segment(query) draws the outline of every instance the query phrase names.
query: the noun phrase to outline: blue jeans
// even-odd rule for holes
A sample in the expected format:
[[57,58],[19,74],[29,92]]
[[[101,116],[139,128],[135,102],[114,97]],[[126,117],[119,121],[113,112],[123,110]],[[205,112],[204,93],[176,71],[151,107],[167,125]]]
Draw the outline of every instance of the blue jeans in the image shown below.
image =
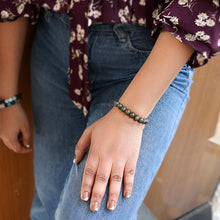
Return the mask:
[[121,191],[116,208],[113,212],[106,209],[108,186],[98,212],[94,213],[89,208],[89,202],[81,201],[80,192],[84,168],[88,154],[88,150],[79,165],[73,164],[74,149],[76,144],[85,128],[106,114],[113,106],[113,100],[118,100],[147,58],[155,43],[150,34],[150,28],[146,28],[133,24],[116,24],[112,23],[92,24],[89,28],[88,43],[89,73],[90,87],[92,99],[88,117],[84,118],[82,111],[78,110],[71,100],[68,95],[68,80],[67,71],[69,64],[69,48],[70,24],[68,16],[47,10],[42,10],[33,43],[31,59],[31,76],[32,102],[34,125],[34,160],[35,182],[35,194],[31,211],[31,220],[60,220],[109,219],[132,220],[137,218],[137,213],[172,141],[187,103],[194,70],[185,65],[170,85],[158,102],[149,116],[149,122],[144,128],[141,146],[135,174],[133,190],[129,199],[123,197]]

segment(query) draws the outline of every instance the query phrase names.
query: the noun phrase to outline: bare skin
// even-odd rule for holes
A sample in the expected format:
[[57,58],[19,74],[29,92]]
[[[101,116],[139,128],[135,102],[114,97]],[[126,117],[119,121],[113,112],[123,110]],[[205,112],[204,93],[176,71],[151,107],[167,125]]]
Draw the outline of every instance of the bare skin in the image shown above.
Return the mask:
[[[115,209],[120,191],[122,180],[124,177],[124,190],[123,194],[126,198],[130,196],[132,189],[135,172],[142,136],[144,126],[131,119],[114,106],[106,115],[94,123],[86,129],[78,142],[75,152],[77,163],[81,160],[84,154],[85,149],[90,146],[88,157],[85,167],[81,191],[81,196],[84,200],[83,193],[88,191],[88,198],[91,197],[90,207],[92,211],[97,211],[104,195],[109,177],[110,179],[109,196],[108,198],[107,207],[110,211]],[[149,115],[160,98],[181,69],[193,53],[193,49],[187,45],[179,42],[177,39],[164,29],[161,33],[150,55],[121,97],[119,101],[129,109],[130,109],[140,116],[145,117]]]
[[[144,126],[132,120],[117,108],[113,107],[105,116],[95,122],[85,130],[78,142],[75,149],[76,163],[80,162],[84,155],[85,150],[90,146],[89,152],[85,167],[81,190],[81,198],[86,201],[91,197],[90,208],[93,211],[98,211],[100,205],[106,189],[109,178],[110,178],[109,196],[107,206],[108,210],[113,210],[117,207],[117,202],[123,178],[124,178],[124,190],[123,195],[127,198],[131,195],[135,172]],[[165,29],[163,29],[150,55],[121,97],[119,101],[137,114],[143,117],[148,117],[156,104],[165,91],[192,54],[194,50],[189,46],[180,42]],[[9,89],[0,85],[0,98],[7,98],[13,96],[17,91],[17,87],[18,73],[25,35],[25,27],[27,24],[25,19],[18,19],[13,25],[21,25],[23,29],[22,33],[17,32],[13,29],[8,28],[11,24],[0,25],[0,32],[3,31],[5,37],[0,36],[0,42],[7,44],[13,50],[19,46],[11,45],[7,41],[7,35],[16,34],[20,39],[20,47],[13,54],[8,52],[6,57],[3,50],[5,45],[0,45],[0,64],[1,68],[0,77],[0,82],[7,82]],[[22,146],[15,144],[15,137],[20,129],[24,138],[24,142],[28,143],[30,136],[30,130],[28,126],[28,120],[21,105],[19,104],[0,111],[0,137],[9,148],[17,152],[29,152],[23,150]],[[6,119],[13,118],[15,122],[19,116],[19,123],[9,123]],[[13,66],[12,69],[7,70],[7,65],[1,66],[5,62]],[[10,42],[16,40],[14,37]],[[8,78],[4,76],[7,72]]]
[[[0,77],[0,100],[8,98],[13,96],[18,93],[18,84],[19,72],[22,56],[24,46],[27,27],[28,23],[27,19],[22,18],[13,22],[1,23],[0,26]],[[7,147],[15,152],[20,153],[27,153],[33,150],[25,147],[30,144],[31,134],[29,121],[26,113],[21,104],[17,104],[10,107],[0,110],[0,137],[4,143]],[[19,135],[23,138],[19,142]]]

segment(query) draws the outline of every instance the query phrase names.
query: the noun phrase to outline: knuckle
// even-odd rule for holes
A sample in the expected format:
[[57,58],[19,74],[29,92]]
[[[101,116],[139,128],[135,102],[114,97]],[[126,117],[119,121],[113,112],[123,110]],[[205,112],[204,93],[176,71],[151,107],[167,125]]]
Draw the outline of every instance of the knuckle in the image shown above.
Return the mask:
[[118,197],[118,193],[114,192],[109,194],[109,198],[113,199],[117,199]]
[[97,174],[96,179],[96,181],[105,183],[106,181],[107,183],[107,178],[104,174],[100,173],[102,174]]
[[125,186],[128,188],[132,188],[133,184],[132,182],[127,182],[129,183],[125,183]]
[[133,169],[128,169],[126,172],[126,174],[130,175],[134,175],[135,170]]
[[85,175],[87,176],[94,177],[95,175],[95,171],[91,168],[87,167],[85,171]]
[[99,200],[103,197],[102,196],[99,192],[93,192],[92,196],[94,200],[95,199]]
[[87,183],[83,183],[82,186],[83,189],[86,190],[90,190],[91,189],[91,185]]
[[111,179],[113,180],[111,181],[120,182],[122,181],[122,177],[120,175],[114,174],[116,175],[113,175]]

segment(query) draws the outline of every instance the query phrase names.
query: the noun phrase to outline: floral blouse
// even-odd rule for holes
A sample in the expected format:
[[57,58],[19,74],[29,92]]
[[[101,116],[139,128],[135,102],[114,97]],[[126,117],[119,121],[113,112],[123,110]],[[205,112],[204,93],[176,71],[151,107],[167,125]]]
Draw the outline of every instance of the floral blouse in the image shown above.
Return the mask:
[[42,7],[61,13],[69,14],[71,22],[71,32],[69,48],[70,54],[70,65],[68,69],[69,82],[69,95],[73,102],[78,108],[83,110],[84,116],[87,115],[91,98],[89,89],[88,70],[87,42],[88,26],[88,21],[124,23],[133,23],[137,22],[141,25],[151,27],[152,31],[152,36],[156,39],[164,26],[180,41],[192,46],[195,51],[187,63],[192,67],[197,67],[207,63],[209,58],[219,53],[220,49],[220,13],[219,0],[89,0],[91,1],[83,0],[0,0],[0,21],[12,21],[22,16],[28,18],[32,24],[37,22],[40,9]]

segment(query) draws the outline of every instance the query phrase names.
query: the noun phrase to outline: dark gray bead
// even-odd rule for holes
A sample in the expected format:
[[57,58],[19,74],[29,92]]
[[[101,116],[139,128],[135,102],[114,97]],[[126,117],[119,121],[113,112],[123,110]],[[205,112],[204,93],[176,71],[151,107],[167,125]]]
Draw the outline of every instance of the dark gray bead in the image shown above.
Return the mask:
[[123,112],[126,110],[126,107],[122,106],[121,109]]
[[139,116],[135,116],[134,120],[135,118],[135,121],[139,121],[140,117]]
[[135,117],[135,113],[132,112],[129,114],[131,118],[134,118]]
[[144,120],[141,116],[139,119],[140,124],[141,123],[145,122],[144,121]]
[[131,112],[129,109],[126,109],[125,112],[128,116]]
[[144,124],[148,123],[148,119],[146,117],[144,120]]
[[114,101],[114,105],[117,106],[119,103],[116,101]]
[[119,103],[117,107],[121,109],[123,106],[123,105]]

